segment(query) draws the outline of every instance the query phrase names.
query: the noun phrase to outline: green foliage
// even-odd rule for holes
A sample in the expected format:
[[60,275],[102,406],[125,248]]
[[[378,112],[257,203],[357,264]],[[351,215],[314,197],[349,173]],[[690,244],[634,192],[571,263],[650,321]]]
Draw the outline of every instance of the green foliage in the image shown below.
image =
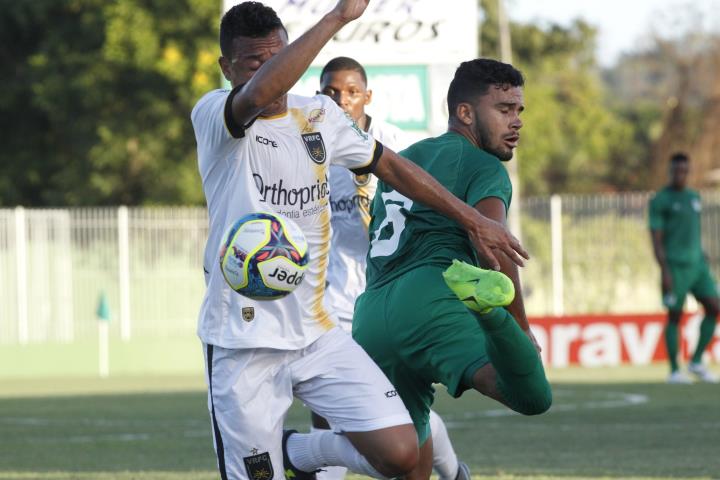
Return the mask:
[[3,90],[0,94],[0,103],[3,113],[0,126],[8,140],[0,155],[0,205],[77,205],[183,203],[201,203],[202,199],[194,157],[194,138],[188,114],[200,94],[218,83],[215,63],[217,26],[220,9],[217,0],[131,0],[108,2],[101,0],[36,0],[7,4],[0,19],[0,57],[15,68],[1,71]]
[[[513,62],[526,76],[525,97],[527,109],[523,115],[524,127],[521,133],[520,164],[519,170],[522,190],[525,194],[532,195],[562,192],[577,193],[623,188],[647,188],[638,172],[646,164],[648,143],[644,142],[645,151],[638,148],[637,140],[644,137],[633,122],[634,110],[624,117],[612,108],[594,56],[596,29],[582,20],[577,20],[567,27],[551,24],[546,27],[530,24],[511,24]],[[481,0],[485,15],[480,42],[483,56],[498,57],[499,39],[497,23],[497,4],[495,0]]]

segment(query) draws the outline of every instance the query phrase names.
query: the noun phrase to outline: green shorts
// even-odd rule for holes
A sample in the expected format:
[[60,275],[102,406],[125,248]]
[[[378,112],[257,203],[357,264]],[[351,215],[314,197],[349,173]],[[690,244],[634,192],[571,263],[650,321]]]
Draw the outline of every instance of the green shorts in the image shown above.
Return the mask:
[[705,261],[695,263],[689,264],[669,264],[670,273],[672,278],[672,291],[663,297],[663,303],[671,311],[682,310],[684,305],[687,294],[690,293],[696,298],[718,298],[717,286]]
[[389,284],[367,290],[356,301],[353,323],[353,337],[382,369],[397,390],[412,418],[421,444],[429,437],[429,410],[434,398],[433,383],[443,383],[453,397],[457,397],[472,386],[472,378],[476,370],[490,362],[485,347],[485,336],[475,317],[446,285],[441,275],[444,267],[428,266],[409,271]]

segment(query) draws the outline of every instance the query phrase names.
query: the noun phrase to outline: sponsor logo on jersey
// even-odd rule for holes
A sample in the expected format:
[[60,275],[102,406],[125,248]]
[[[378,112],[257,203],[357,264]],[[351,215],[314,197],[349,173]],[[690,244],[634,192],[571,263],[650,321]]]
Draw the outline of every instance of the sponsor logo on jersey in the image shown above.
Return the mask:
[[308,154],[313,161],[318,164],[323,164],[326,159],[326,152],[324,142],[320,132],[314,132],[312,133],[302,133],[301,135]]
[[361,207],[368,208],[371,200],[367,195],[361,195],[357,194],[350,197],[342,198],[338,200],[330,200],[331,209],[332,213],[343,212],[351,213],[357,208]]
[[243,320],[247,322],[249,322],[253,320],[255,315],[254,307],[243,307],[241,311]]
[[256,142],[265,145],[271,146],[278,149],[278,145],[276,141],[263,137],[259,135],[256,135],[255,138]]
[[393,390],[385,392],[385,396],[388,398],[390,398],[398,396],[398,392],[396,390]]
[[353,182],[358,186],[364,186],[370,183],[371,178],[371,174],[357,175],[353,174]]
[[276,206],[295,207],[302,209],[310,203],[314,203],[325,198],[329,195],[328,177],[325,175],[323,180],[317,179],[314,184],[288,188],[282,179],[274,183],[267,183],[261,175],[253,173],[254,180],[264,202],[268,202]]
[[264,452],[259,454],[243,458],[247,474],[250,480],[271,480],[274,476],[274,472],[271,460],[268,452]]
[[324,121],[325,117],[326,111],[323,107],[319,109],[315,109],[311,111],[308,117],[307,121],[310,123],[320,123]]

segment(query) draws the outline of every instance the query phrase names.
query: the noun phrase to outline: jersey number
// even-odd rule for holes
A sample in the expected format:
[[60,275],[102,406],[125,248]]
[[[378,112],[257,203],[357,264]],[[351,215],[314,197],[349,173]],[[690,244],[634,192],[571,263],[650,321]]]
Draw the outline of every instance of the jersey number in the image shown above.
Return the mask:
[[[380,193],[385,209],[385,219],[373,233],[373,237],[370,248],[370,257],[388,256],[393,254],[398,249],[401,234],[405,227],[406,218],[401,209],[409,211],[413,205],[413,201],[394,191]],[[381,232],[389,226],[393,229],[390,238],[380,239]]]

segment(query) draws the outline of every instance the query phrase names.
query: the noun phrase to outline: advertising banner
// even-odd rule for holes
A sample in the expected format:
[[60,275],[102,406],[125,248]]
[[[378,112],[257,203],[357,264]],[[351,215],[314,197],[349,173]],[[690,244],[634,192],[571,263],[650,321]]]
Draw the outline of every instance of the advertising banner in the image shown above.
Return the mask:
[[[637,314],[633,315],[592,315],[530,318],[531,328],[542,348],[543,362],[550,367],[562,367],[570,365],[590,367],[616,366],[621,364],[642,365],[668,360],[664,340],[664,329],[667,318],[665,314]],[[702,314],[687,315],[683,317],[681,325],[680,346],[680,357],[686,360],[694,350],[698,337]],[[706,352],[712,362],[720,364],[720,324],[716,329],[715,335]]]

